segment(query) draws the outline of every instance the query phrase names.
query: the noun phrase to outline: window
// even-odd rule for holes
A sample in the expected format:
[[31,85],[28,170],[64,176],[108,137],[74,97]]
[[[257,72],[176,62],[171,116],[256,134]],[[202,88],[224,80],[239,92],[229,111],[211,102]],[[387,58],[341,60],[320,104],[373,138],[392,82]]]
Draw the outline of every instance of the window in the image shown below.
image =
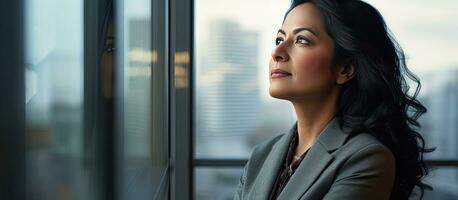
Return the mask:
[[166,67],[164,63],[164,46],[165,42],[163,34],[165,30],[162,26],[164,21],[163,2],[152,0],[139,0],[131,1],[117,0],[116,25],[116,60],[117,67],[116,69],[118,84],[115,110],[118,117],[116,121],[117,126],[116,131],[116,154],[117,166],[115,174],[117,178],[116,196],[121,199],[166,199],[168,190],[169,140],[166,114],[167,108]]
[[[185,199],[192,196],[196,199],[232,199],[244,166],[254,146],[289,130],[297,118],[290,102],[272,98],[268,92],[268,65],[276,34],[290,1],[266,0],[197,1],[175,0],[66,0],[25,0],[12,3],[0,13],[1,26],[6,25],[1,38],[8,52],[1,51],[0,56],[5,65],[1,67],[2,107],[8,112],[0,112],[1,124],[0,152],[7,152],[6,156],[0,156],[6,188],[14,193],[11,197],[35,199]],[[367,0],[381,12],[397,40],[406,52],[408,67],[421,79],[422,87],[419,98],[429,111],[420,118],[422,133],[428,147],[437,147],[436,151],[426,155],[427,163],[434,169],[426,180],[435,190],[426,192],[426,199],[458,199],[458,102],[458,59],[455,55],[458,50],[458,15],[455,11],[458,6],[456,1],[427,2],[423,1],[414,4],[392,0]],[[114,68],[101,68],[101,55],[113,50]],[[111,18],[113,28],[110,38],[102,34]],[[112,43],[114,48],[109,48],[107,39]]]
[[83,39],[83,0],[77,0],[63,1],[53,0],[47,1],[25,1],[25,51],[26,103],[26,199],[90,199],[94,196],[89,195],[91,179],[89,175],[94,167],[85,158],[87,151],[84,146],[83,121],[84,90]]
[[[26,151],[26,164],[25,175],[26,199],[167,199],[169,182],[169,142],[167,110],[167,77],[165,28],[165,2],[145,0],[127,1],[115,0],[116,8],[113,16],[113,0],[93,1],[74,0],[68,1],[46,0],[48,1],[25,1],[25,69]],[[100,57],[114,50],[115,57],[115,69],[108,67],[111,60]],[[110,81],[111,71],[115,71],[114,83]],[[109,47],[109,43],[114,44],[114,48]],[[108,88],[114,87],[114,93]]]

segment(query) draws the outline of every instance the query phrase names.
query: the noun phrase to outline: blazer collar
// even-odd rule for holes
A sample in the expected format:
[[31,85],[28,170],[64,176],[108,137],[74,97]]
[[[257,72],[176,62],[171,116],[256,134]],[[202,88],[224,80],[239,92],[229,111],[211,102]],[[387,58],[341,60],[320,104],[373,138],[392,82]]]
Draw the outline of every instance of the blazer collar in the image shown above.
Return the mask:
[[[309,188],[322,172],[330,163],[334,159],[331,154],[334,150],[339,148],[346,140],[349,132],[347,128],[341,129],[338,125],[338,119],[335,117],[328,122],[328,123],[322,131],[315,142],[311,147],[309,151],[305,156],[296,170],[279,196],[278,199],[299,199]],[[267,199],[274,182],[282,165],[282,162],[286,154],[288,146],[292,138],[293,134],[296,134],[297,128],[297,120],[288,133],[283,136],[278,142],[274,144],[271,151],[267,157],[254,184],[253,192],[249,195],[250,199]]]

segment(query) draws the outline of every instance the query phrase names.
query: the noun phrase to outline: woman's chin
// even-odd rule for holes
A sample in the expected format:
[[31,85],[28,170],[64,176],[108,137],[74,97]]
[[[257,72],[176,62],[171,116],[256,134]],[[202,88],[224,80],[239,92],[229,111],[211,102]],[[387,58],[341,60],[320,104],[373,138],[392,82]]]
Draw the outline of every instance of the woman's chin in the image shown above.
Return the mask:
[[274,97],[272,98],[284,99],[288,99],[288,95],[289,96],[285,90],[279,90],[279,88],[275,89],[271,88],[269,88],[269,92],[270,96]]

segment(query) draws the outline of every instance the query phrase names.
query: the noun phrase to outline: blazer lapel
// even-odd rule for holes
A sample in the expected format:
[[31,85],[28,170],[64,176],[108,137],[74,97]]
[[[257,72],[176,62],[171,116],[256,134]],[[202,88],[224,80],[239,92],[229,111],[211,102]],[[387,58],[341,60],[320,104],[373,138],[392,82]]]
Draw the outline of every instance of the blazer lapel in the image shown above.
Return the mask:
[[296,123],[283,138],[282,136],[278,142],[274,144],[271,151],[268,155],[258,175],[255,180],[255,183],[253,184],[252,193],[247,195],[249,197],[246,199],[268,199],[269,194],[272,186],[273,185],[281,166],[283,160],[286,155],[287,149],[289,144],[296,129]]
[[[329,165],[333,161],[334,157],[331,155],[332,151],[340,147],[348,137],[347,130],[341,130],[338,125],[336,118],[333,118],[322,131],[317,139],[303,159],[298,167],[287,183],[287,184],[280,194],[278,199],[298,199],[306,192],[319,176]],[[297,120],[293,127],[293,129],[297,129]]]

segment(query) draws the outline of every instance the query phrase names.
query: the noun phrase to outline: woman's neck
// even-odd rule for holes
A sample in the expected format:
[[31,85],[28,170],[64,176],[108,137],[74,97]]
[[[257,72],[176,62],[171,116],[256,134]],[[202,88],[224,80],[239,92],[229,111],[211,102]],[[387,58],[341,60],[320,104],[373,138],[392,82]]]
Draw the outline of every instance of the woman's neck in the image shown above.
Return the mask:
[[302,155],[307,149],[311,147],[319,136],[319,135],[325,127],[334,117],[336,113],[337,101],[337,91],[336,94],[331,93],[328,97],[317,100],[313,100],[293,101],[293,104],[297,117],[298,144],[296,148],[296,155]]

